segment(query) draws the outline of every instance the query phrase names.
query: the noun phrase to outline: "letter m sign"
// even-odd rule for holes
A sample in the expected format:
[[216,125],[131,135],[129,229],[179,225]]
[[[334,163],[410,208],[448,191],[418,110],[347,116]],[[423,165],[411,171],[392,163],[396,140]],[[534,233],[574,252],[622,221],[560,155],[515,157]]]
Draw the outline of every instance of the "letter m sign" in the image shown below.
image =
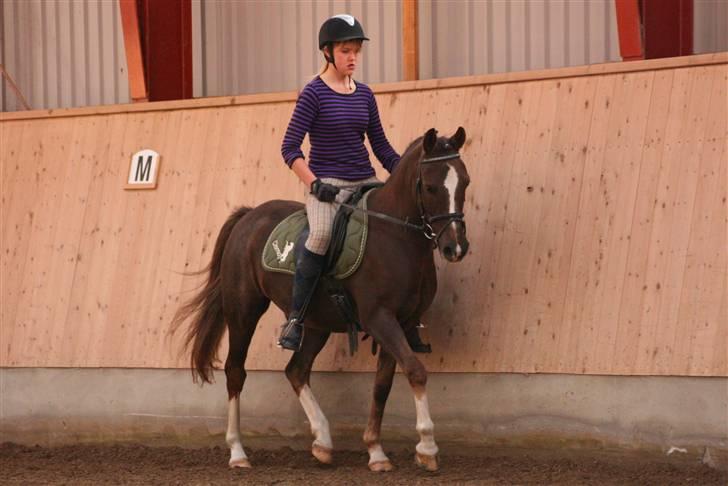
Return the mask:
[[152,150],[147,149],[135,153],[131,158],[131,162],[127,182],[124,189],[156,189],[159,163],[160,158],[158,153]]

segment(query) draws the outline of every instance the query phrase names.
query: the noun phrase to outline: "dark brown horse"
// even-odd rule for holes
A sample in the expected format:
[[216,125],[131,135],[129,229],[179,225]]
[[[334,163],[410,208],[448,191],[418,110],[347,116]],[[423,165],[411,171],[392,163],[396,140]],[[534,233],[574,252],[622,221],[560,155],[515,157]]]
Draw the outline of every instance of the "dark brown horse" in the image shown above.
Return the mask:
[[[398,224],[374,217],[369,217],[370,237],[360,269],[342,282],[355,301],[362,327],[380,347],[371,411],[363,438],[370,455],[369,468],[376,471],[389,471],[392,467],[380,444],[381,421],[397,364],[402,368],[413,390],[416,404],[417,430],[421,439],[416,448],[416,461],[429,470],[437,470],[437,449],[426,393],[427,372],[408,344],[405,333],[416,325],[435,297],[437,282],[433,251],[437,247],[445,260],[459,262],[467,252],[468,246],[462,212],[469,175],[458,152],[465,142],[465,131],[460,127],[452,138],[438,137],[434,129],[412,142],[386,184],[369,198],[369,210],[390,216],[408,224]],[[229,351],[225,364],[229,405],[226,440],[231,449],[230,467],[251,467],[241,444],[239,425],[239,398],[246,376],[244,364],[257,323],[272,301],[287,314],[289,310],[292,280],[290,275],[263,271],[261,257],[267,237],[280,221],[303,206],[299,202],[275,200],[253,208],[241,207],[229,217],[220,231],[209,267],[209,279],[201,291],[180,309],[175,317],[174,328],[193,315],[185,343],[190,346],[193,375],[209,383],[217,350],[226,326],[229,332]],[[345,332],[348,324],[331,312],[326,292],[318,291],[313,298],[307,314],[302,350],[293,354],[285,371],[310,422],[313,435],[312,453],[322,463],[331,463],[332,445],[328,422],[311,392],[309,378],[314,360],[325,344],[331,332]]]

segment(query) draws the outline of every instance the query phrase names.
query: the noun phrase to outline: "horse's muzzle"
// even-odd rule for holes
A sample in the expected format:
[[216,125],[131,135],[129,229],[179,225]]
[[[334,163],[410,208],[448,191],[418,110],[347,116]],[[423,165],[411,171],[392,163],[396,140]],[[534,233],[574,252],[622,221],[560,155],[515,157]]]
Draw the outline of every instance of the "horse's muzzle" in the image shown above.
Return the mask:
[[469,243],[467,239],[463,238],[461,242],[456,241],[450,242],[445,245],[441,247],[441,253],[444,258],[450,262],[458,262],[462,260],[467,253],[469,248]]

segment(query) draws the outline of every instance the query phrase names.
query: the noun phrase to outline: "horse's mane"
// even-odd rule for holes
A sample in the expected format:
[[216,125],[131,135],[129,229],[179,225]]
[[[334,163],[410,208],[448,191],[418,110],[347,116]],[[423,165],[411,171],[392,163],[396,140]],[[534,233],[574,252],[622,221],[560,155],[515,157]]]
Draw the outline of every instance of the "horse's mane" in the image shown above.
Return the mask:
[[415,150],[416,148],[420,146],[424,136],[420,136],[413,140],[407,147],[403,153],[400,157],[400,162],[395,169],[395,171],[402,165],[402,161],[406,160]]
[[405,158],[410,152],[414,150],[415,147],[423,140],[424,136],[419,136],[419,137],[413,140],[408,146],[405,150],[401,157],[401,158]]

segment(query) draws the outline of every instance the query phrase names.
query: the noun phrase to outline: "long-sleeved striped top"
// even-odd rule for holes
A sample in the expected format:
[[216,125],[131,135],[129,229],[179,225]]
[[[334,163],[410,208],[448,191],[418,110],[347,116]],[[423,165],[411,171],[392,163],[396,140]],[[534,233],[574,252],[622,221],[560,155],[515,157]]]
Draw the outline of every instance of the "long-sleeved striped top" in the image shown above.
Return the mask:
[[331,89],[319,76],[304,87],[300,94],[283,140],[281,152],[285,161],[289,166],[298,158],[304,157],[301,147],[305,134],[309,134],[311,147],[310,152],[309,167],[316,177],[331,177],[347,180],[356,180],[372,177],[375,173],[370,161],[368,151],[363,142],[365,132],[376,157],[390,173],[399,161],[400,157],[387,140],[380,121],[376,100],[370,88],[365,84],[356,82],[356,90],[350,94],[340,94]]

